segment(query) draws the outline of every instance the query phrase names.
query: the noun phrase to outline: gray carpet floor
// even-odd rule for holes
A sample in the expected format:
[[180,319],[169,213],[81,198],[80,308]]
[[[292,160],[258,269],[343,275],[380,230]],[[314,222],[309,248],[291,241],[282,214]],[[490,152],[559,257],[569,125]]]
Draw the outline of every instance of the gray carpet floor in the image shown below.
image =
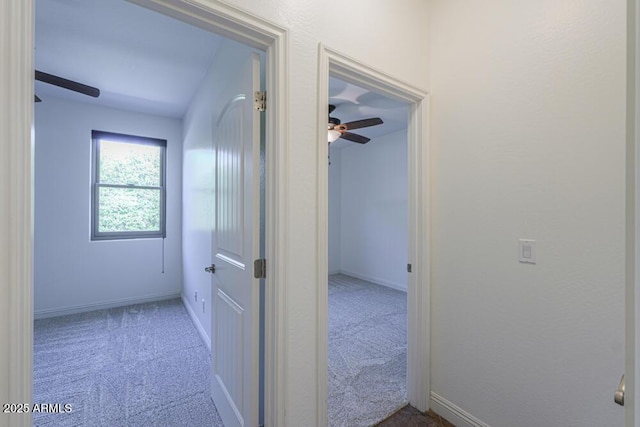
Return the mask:
[[347,276],[339,274],[329,276],[329,320],[328,391],[329,427],[365,427],[374,425],[388,416],[406,403],[407,314],[406,293]]
[[[34,321],[34,403],[71,404],[72,411],[67,413],[34,413],[34,426],[177,427],[223,427],[222,422],[209,396],[210,384],[210,357],[180,300],[176,299]],[[342,275],[331,275],[329,282],[329,426],[334,427],[363,427],[373,425],[406,403],[406,293]]]
[[34,426],[149,427],[187,427],[224,426],[210,398],[210,353],[199,336],[181,301],[176,299],[40,320],[34,322],[34,402],[70,404],[73,411],[66,413],[34,413]]

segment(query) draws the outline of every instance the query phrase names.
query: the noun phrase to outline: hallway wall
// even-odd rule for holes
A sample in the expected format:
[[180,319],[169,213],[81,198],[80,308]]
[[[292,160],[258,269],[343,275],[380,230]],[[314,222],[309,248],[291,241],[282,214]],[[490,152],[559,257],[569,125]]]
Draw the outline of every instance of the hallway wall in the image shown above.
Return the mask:
[[[432,391],[439,404],[436,410],[457,408],[492,427],[565,426],[623,426],[624,410],[613,402],[613,394],[624,369],[625,67],[625,1],[585,1],[490,2],[430,0],[432,96],[431,104],[433,189],[432,296]],[[537,265],[518,263],[518,239],[537,239]]]

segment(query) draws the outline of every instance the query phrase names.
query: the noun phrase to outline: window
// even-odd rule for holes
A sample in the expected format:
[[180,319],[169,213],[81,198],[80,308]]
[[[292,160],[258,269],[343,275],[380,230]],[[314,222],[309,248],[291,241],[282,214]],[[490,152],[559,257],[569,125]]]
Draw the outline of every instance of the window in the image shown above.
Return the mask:
[[93,156],[92,179],[92,240],[128,239],[135,238],[166,237],[165,212],[165,166],[166,140],[98,131],[94,130],[92,134],[92,152]]

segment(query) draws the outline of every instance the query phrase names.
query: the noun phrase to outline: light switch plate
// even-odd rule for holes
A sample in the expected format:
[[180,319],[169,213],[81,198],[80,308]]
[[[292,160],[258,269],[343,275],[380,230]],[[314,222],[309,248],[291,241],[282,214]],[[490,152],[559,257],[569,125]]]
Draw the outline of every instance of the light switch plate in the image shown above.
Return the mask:
[[536,240],[528,239],[519,239],[518,252],[518,258],[521,263],[536,264]]

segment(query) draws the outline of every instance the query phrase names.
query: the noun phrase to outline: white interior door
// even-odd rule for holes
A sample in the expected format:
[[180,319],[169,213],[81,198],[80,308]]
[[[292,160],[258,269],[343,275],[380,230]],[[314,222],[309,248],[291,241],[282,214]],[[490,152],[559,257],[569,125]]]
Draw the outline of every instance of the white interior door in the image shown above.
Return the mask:
[[258,425],[259,375],[259,281],[253,277],[253,261],[259,257],[260,173],[260,113],[253,107],[254,93],[260,86],[260,58],[256,52],[247,51],[239,67],[233,69],[233,78],[225,82],[224,96],[219,99],[220,112],[214,124],[215,178],[215,225],[212,237],[215,272],[212,276],[213,291],[212,334],[212,397],[226,427]]

